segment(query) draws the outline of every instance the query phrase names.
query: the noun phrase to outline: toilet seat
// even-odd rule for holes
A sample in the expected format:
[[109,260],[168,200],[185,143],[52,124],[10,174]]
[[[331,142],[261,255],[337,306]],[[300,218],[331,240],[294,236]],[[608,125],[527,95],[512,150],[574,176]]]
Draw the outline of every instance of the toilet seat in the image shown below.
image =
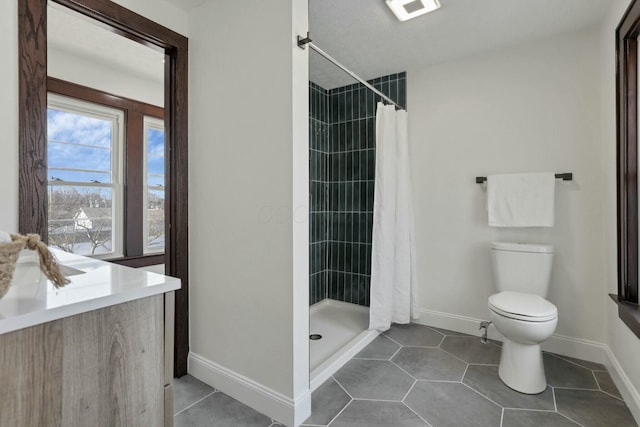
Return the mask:
[[537,295],[515,292],[505,291],[490,296],[488,302],[489,308],[497,314],[512,319],[530,322],[543,322],[552,320],[557,318],[557,308],[552,303]]

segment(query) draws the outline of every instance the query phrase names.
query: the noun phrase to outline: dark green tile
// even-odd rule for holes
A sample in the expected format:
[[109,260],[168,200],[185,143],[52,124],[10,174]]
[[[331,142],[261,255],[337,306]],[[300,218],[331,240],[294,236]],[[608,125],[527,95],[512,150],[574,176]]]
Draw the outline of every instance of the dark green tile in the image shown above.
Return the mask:
[[349,91],[345,93],[345,116],[343,120],[348,121],[353,119],[353,91]]
[[399,80],[399,86],[398,103],[402,106],[406,108],[407,97],[406,90],[406,78],[405,80],[404,78]]
[[344,123],[344,151],[350,151],[354,149],[353,130],[353,122],[346,122],[348,123]]
[[357,118],[359,119],[366,116],[366,107],[367,103],[366,94],[369,90],[363,86],[359,89],[358,96],[358,101],[359,113]]
[[398,83],[397,79],[391,79],[389,83],[389,97],[396,102],[398,101]]
[[346,112],[345,111],[345,94],[340,92],[337,96],[337,119],[335,119],[339,122],[343,122],[345,119]]

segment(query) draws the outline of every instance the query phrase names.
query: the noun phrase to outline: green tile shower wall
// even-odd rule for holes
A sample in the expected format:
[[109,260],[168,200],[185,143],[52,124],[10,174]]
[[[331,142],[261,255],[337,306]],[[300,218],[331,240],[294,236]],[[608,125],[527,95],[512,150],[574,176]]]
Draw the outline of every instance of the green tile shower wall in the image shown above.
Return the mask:
[[[327,298],[368,306],[370,285],[374,186],[375,170],[375,108],[380,98],[359,83],[327,91],[314,83],[310,83],[310,269],[310,305]],[[371,84],[402,106],[406,106],[406,72],[369,80]]]
[[328,94],[326,90],[310,82],[309,89],[310,106],[309,111],[309,139],[310,149],[309,156],[310,186],[309,199],[310,215],[310,290],[309,297],[311,305],[326,298],[328,241],[327,240],[327,199],[328,161],[329,157],[328,150]]

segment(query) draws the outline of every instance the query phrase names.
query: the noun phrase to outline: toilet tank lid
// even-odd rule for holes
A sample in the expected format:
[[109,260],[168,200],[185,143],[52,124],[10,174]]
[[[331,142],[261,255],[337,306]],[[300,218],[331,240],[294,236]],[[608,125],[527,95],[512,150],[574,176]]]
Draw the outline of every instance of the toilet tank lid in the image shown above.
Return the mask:
[[537,244],[527,243],[505,242],[499,242],[495,241],[491,243],[491,249],[495,250],[512,251],[518,252],[539,253],[553,253],[553,245]]

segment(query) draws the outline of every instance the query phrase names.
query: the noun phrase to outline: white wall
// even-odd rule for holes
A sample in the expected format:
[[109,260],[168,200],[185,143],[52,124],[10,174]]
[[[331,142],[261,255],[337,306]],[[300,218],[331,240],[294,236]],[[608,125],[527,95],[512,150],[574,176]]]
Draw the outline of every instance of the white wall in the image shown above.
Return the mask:
[[188,17],[187,13],[170,2],[163,0],[110,0],[162,25],[184,36],[189,36],[188,21]]
[[[234,387],[247,378],[251,388],[295,404],[308,393],[308,161],[307,130],[308,94],[307,53],[295,47],[295,33],[307,34],[307,2],[303,0],[268,2],[252,0],[243,2],[209,2],[191,11],[189,20],[190,40],[190,227],[191,289],[190,293],[191,347],[190,372],[224,391],[260,406]],[[257,407],[273,416],[268,407]],[[234,384],[224,383],[232,377]]]
[[[615,44],[615,29],[629,4],[630,0],[613,0],[610,13],[601,28],[601,61],[602,77],[601,81],[602,97],[601,109],[602,115],[602,130],[600,148],[600,156],[605,174],[604,178],[605,188],[602,203],[604,208],[605,276],[605,293],[617,294],[617,252],[616,209],[616,117]],[[621,379],[630,389],[630,394],[624,396],[628,401],[635,398],[635,405],[630,405],[637,420],[640,419],[640,366],[638,359],[640,353],[640,340],[619,320],[617,306],[607,297],[603,295],[606,306],[607,342],[624,375]]]
[[[408,71],[408,104],[416,221],[420,307],[426,310],[479,319],[488,319],[487,297],[494,292],[488,243],[493,240],[552,243],[556,249],[549,298],[559,309],[559,321],[556,334],[604,343],[602,216],[602,171],[598,157],[600,100],[598,38],[595,30],[527,43],[481,56]],[[474,177],[488,174],[527,171],[574,172],[574,182],[557,182],[555,224],[553,228],[499,229],[487,227],[485,186],[475,184]]]
[[2,129],[2,138],[0,138],[0,230],[13,231],[18,231],[18,100],[18,56],[17,25],[17,1],[5,1],[0,3],[0,49],[3,53],[3,59],[0,63],[0,109],[0,129]]
[[105,62],[98,62],[81,57],[76,54],[50,46],[48,50],[47,64],[49,76],[76,83],[113,94],[148,103],[162,108],[164,104],[164,89],[163,72],[161,71],[157,79],[146,77],[141,77],[127,70],[123,70]]

